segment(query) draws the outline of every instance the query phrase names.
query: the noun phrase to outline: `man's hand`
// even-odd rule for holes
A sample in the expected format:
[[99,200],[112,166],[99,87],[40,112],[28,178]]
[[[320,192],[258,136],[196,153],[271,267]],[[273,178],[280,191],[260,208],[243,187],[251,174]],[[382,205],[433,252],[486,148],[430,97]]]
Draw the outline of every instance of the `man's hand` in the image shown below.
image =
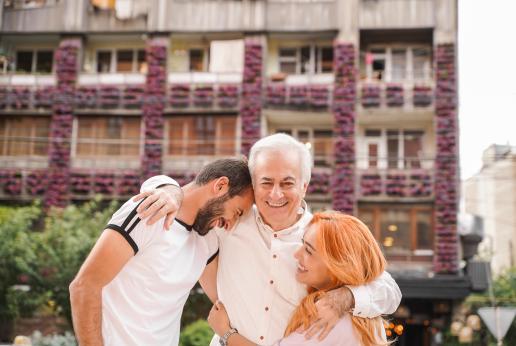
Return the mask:
[[152,225],[164,217],[166,217],[164,225],[165,229],[169,229],[182,203],[183,195],[181,188],[174,185],[168,185],[163,187],[148,191],[143,192],[132,198],[135,201],[146,199],[137,207],[138,217],[143,220],[148,218],[147,225]]
[[220,336],[224,335],[231,328],[229,318],[224,306],[221,302],[217,300],[213,306],[210,312],[207,320],[209,324],[216,334]]
[[319,332],[318,340],[323,340],[330,332],[345,313],[350,311],[354,306],[354,298],[352,292],[347,287],[343,287],[328,292],[320,299],[316,302],[316,306],[318,314],[318,318],[306,332],[304,337],[309,340]]

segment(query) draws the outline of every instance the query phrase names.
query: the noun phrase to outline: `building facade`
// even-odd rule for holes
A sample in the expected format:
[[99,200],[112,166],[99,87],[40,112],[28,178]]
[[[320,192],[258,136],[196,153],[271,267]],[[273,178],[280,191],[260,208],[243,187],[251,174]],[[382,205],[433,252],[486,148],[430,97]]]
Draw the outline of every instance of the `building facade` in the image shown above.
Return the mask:
[[463,183],[465,206],[466,212],[481,217],[483,221],[484,241],[480,244],[479,253],[491,260],[491,270],[495,276],[505,270],[516,266],[516,146],[493,144],[484,151],[482,169],[476,174]]
[[398,330],[401,345],[429,345],[437,332],[447,328],[453,306],[469,292],[469,282],[459,267],[459,244],[457,233],[458,166],[457,85],[457,0],[157,0],[143,1],[88,0],[67,1],[51,0],[1,1],[0,70],[0,198],[5,201],[43,198],[47,205],[61,205],[90,198],[96,193],[121,200],[137,192],[141,180],[154,174],[167,173],[182,182],[188,181],[204,163],[220,156],[246,154],[253,142],[264,135],[281,132],[290,134],[309,146],[315,161],[307,201],[314,210],[331,208],[355,214],[367,223],[382,246],[405,297],[394,319],[406,327]]

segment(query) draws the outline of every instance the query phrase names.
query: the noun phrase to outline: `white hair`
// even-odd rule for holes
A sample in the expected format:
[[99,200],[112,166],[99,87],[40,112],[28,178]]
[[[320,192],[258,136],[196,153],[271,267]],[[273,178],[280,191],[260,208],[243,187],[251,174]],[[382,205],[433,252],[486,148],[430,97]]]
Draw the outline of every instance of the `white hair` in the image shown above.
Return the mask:
[[263,138],[257,141],[251,148],[249,156],[248,164],[252,179],[254,180],[254,171],[257,158],[261,152],[274,151],[288,155],[293,152],[299,155],[301,178],[304,183],[308,184],[311,178],[312,158],[310,151],[305,145],[289,135],[282,133],[277,133]]

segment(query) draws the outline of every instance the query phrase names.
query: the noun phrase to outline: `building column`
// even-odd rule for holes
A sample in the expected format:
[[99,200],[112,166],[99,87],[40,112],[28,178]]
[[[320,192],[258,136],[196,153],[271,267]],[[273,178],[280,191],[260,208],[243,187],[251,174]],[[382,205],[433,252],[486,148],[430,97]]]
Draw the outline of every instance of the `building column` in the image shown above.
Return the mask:
[[162,174],[163,136],[164,120],[163,116],[166,100],[167,72],[167,57],[169,40],[168,36],[164,37],[152,37],[147,41],[146,54],[146,59],[148,68],[142,112],[144,128],[144,146],[143,155],[141,159],[141,178],[144,180],[152,176]]
[[353,214],[355,210],[355,145],[355,119],[356,115],[355,106],[356,102],[357,74],[355,60],[356,53],[354,45],[346,42],[336,41],[334,45],[334,73],[335,77],[334,86],[334,93],[332,109],[334,117],[334,125],[333,132],[335,139],[334,153],[335,159],[335,167],[332,180],[333,208],[349,214]]
[[261,130],[262,89],[263,73],[263,39],[258,37],[245,38],[244,59],[244,67],[242,87],[240,112],[241,120],[241,154],[248,155],[251,147],[261,136]]
[[435,46],[436,76],[436,113],[435,122],[437,151],[436,149],[435,170],[435,240],[434,271],[441,274],[458,272],[458,261],[459,247],[457,231],[458,196],[459,179],[458,164],[459,160],[458,149],[457,91],[456,68],[456,45],[452,43],[442,43]]
[[54,95],[52,108],[53,112],[51,123],[49,146],[49,152],[48,187],[45,194],[44,204],[47,208],[52,206],[65,207],[69,201],[69,191],[71,148],[73,117],[75,91],[78,74],[79,63],[78,59],[82,44],[81,38],[68,38],[62,40],[54,56],[56,71],[57,87]]

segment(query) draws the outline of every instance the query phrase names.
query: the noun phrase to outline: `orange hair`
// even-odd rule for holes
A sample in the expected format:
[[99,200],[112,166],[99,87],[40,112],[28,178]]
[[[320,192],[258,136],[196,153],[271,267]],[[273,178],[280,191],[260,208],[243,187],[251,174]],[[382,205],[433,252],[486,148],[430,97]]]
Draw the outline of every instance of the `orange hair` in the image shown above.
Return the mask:
[[[294,312],[285,332],[286,336],[300,329],[306,330],[317,318],[316,301],[324,296],[326,292],[346,285],[358,286],[369,283],[381,275],[386,266],[386,261],[375,239],[366,225],[356,218],[352,216],[333,211],[315,213],[309,226],[316,225],[316,248],[323,261],[326,265],[330,274],[332,286],[323,290],[318,290],[309,287],[309,293],[301,302]],[[371,319],[351,316],[351,320],[354,328],[363,346],[382,345],[388,345],[381,337],[383,326],[383,319],[379,317]]]

